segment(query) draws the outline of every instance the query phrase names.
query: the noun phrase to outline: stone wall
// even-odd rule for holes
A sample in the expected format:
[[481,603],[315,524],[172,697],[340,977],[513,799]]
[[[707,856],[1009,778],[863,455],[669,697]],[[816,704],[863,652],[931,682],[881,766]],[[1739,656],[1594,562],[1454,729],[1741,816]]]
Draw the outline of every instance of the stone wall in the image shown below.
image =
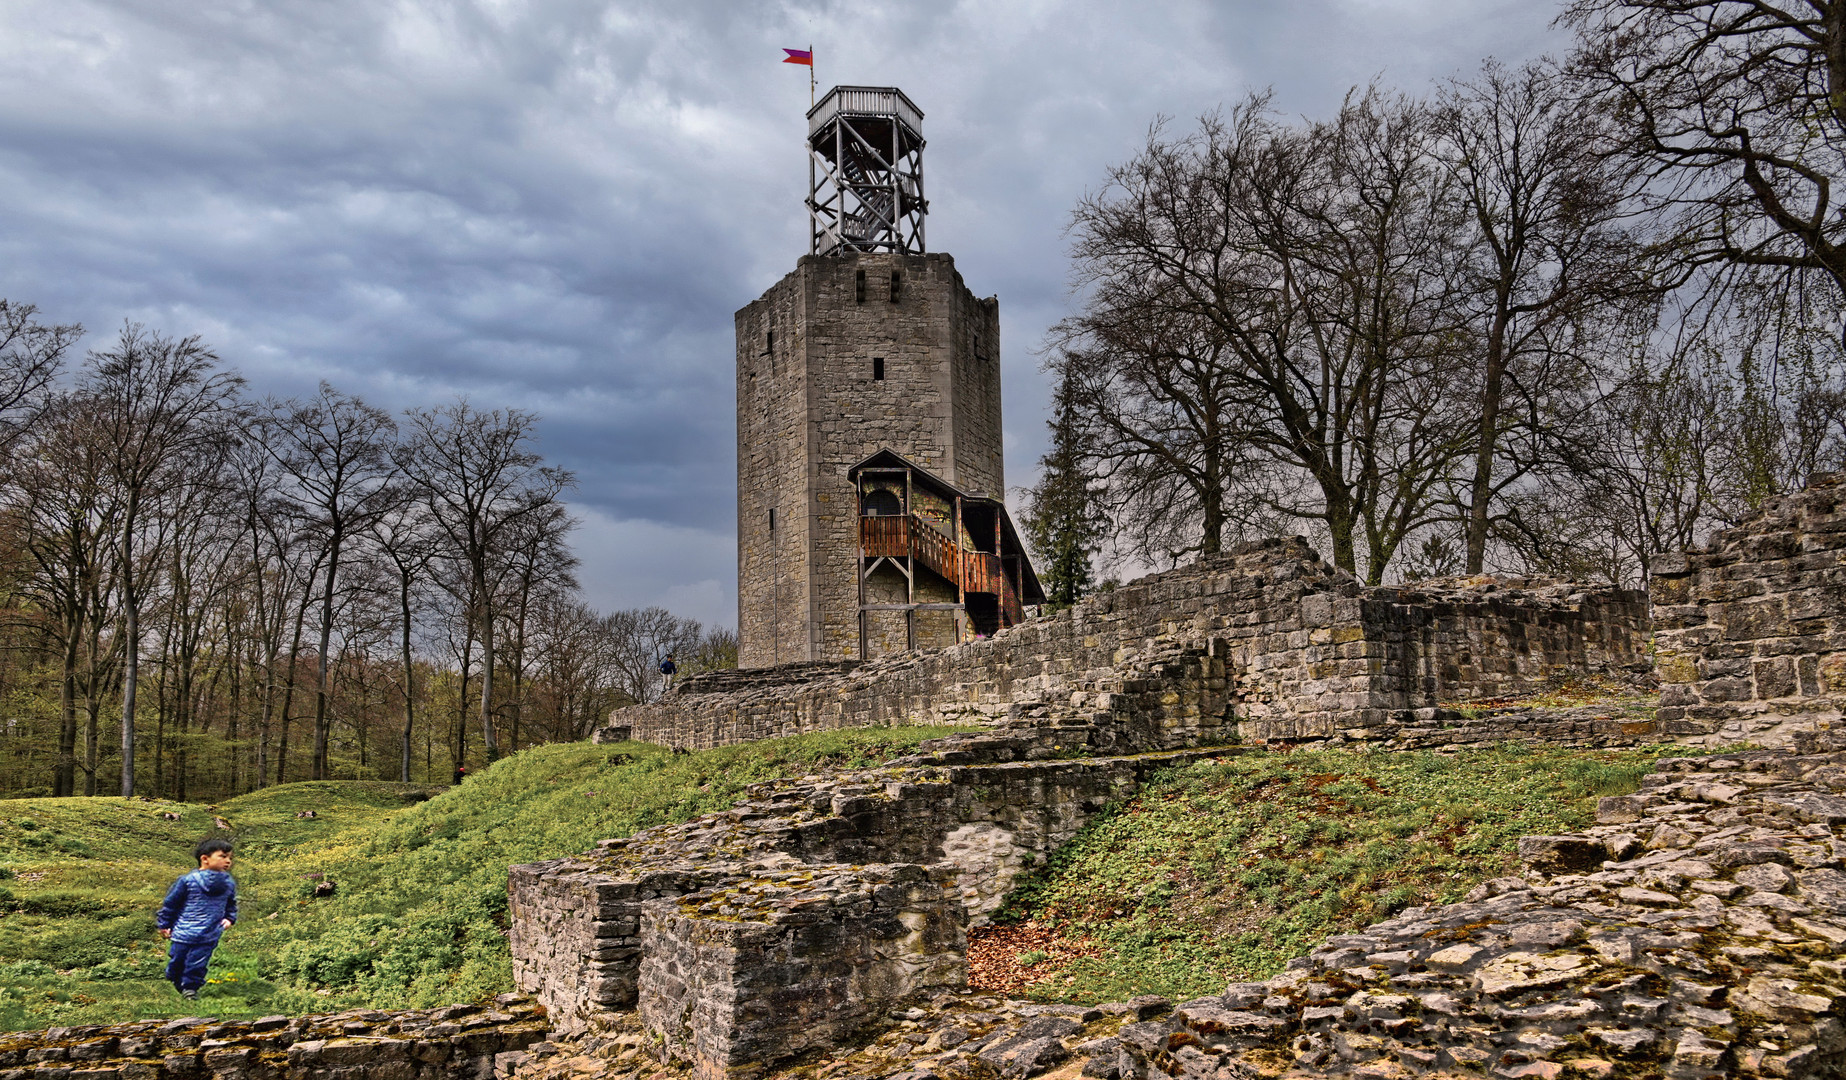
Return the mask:
[[1527,874],[1485,882],[1459,904],[1411,909],[1358,933],[1336,936],[1268,982],[1232,985],[1220,996],[1185,1003],[1161,1023],[1125,1026],[1117,1039],[1093,1044],[1083,1075],[1111,1080],[1165,1073],[1173,1077],[1486,1075],[1504,1077],[1838,1077],[1846,1067],[1846,876],[1840,865],[1846,850],[1846,754],[1757,751],[1710,758],[1663,759],[1635,795],[1601,799],[1597,825],[1578,835],[1522,838],[1518,846]]
[[1826,729],[1838,724],[1846,703],[1846,564],[1846,474],[1821,474],[1806,490],[1772,501],[1754,521],[1718,533],[1705,550],[1658,558],[1651,566],[1662,721],[1673,734],[1707,735],[1718,742],[1783,743],[1794,732]]
[[489,1008],[466,1005],[405,1012],[362,1011],[224,1022],[200,1016],[105,1026],[83,1026],[0,1034],[0,1075],[12,1080],[364,1080],[494,1080],[497,1062],[545,1039],[548,1029],[542,1009],[518,995],[505,995]]
[[[584,856],[514,867],[510,874],[513,964],[517,984],[539,998],[561,1031],[581,1031],[612,1010],[637,1010],[670,1052],[714,1076],[839,1039],[880,1017],[894,1002],[929,987],[961,984],[965,928],[996,909],[1021,871],[1075,835],[1098,810],[1134,792],[1151,772],[1222,751],[1157,749],[1163,741],[1185,744],[1201,738],[1172,702],[1156,713],[1137,709],[1132,695],[1112,699],[1092,725],[1032,709],[994,730],[931,741],[919,754],[876,770],[760,785],[734,810],[605,842]],[[1212,672],[1209,656],[1188,665],[1202,683]],[[1130,756],[1100,755],[1103,750],[1150,749]]]
[[639,1010],[647,1029],[660,1035],[667,1056],[692,1063],[696,1073],[721,1076],[734,1065],[770,1061],[848,1041],[892,1006],[923,988],[960,985],[965,979],[965,933],[949,870],[907,865],[866,867],[817,885],[812,871],[771,873],[696,894],[675,905],[660,904],[643,923]]
[[1253,543],[1180,569],[1139,579],[1048,617],[1034,619],[984,640],[859,664],[815,665],[689,679],[659,702],[618,710],[598,739],[632,738],[690,749],[842,727],[959,721],[1002,715],[1013,705],[1064,706],[1076,693],[1107,693],[1137,678],[1136,665],[1153,658],[1216,648],[1231,681],[1223,718],[1245,739],[1390,739],[1414,709],[1528,692],[1564,675],[1645,666],[1648,610],[1640,593],[1524,580],[1439,581],[1406,588],[1366,588],[1296,539]]
[[1406,586],[1367,590],[1363,624],[1369,642],[1381,642],[1390,678],[1408,689],[1418,705],[1513,697],[1529,694],[1570,675],[1644,669],[1649,663],[1646,644],[1650,623],[1646,596],[1643,592],[1538,579],[1485,577],[1476,579],[1437,579]]

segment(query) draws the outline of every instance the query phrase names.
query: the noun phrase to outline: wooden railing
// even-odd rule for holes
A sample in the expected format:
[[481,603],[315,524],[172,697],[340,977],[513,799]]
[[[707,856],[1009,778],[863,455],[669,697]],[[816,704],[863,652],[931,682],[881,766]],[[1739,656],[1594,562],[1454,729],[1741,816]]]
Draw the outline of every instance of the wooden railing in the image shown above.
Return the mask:
[[863,553],[866,557],[908,557],[910,552],[909,545],[909,516],[860,516],[860,541]]
[[1023,621],[1024,617],[1022,604],[1012,583],[1004,580],[1004,588],[1000,595],[1000,604],[1002,615],[1002,626],[1008,626],[1015,625]]
[[[954,541],[925,519],[912,515],[860,516],[860,543],[865,557],[909,557],[950,581],[956,581],[957,547]],[[1023,608],[1016,589],[1007,576],[1000,556],[985,552],[962,550],[960,554],[960,588],[967,592],[994,594],[998,597],[1004,625],[1013,625],[1023,620]]]
[[896,116],[914,132],[920,132],[923,113],[897,88],[858,87],[838,87],[811,109],[808,117],[811,137],[836,115]]

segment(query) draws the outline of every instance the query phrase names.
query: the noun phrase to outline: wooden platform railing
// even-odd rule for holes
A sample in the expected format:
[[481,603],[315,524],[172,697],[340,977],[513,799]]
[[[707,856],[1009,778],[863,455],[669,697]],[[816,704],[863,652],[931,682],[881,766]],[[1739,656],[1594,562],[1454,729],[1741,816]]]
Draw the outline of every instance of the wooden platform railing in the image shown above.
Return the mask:
[[[860,543],[866,557],[905,557],[913,559],[949,581],[957,581],[957,544],[929,521],[914,515],[860,516]],[[999,598],[1004,626],[1023,621],[1023,609],[1014,585],[1006,576],[1001,558],[991,553],[964,550],[960,552],[961,588],[967,592],[995,594]]]

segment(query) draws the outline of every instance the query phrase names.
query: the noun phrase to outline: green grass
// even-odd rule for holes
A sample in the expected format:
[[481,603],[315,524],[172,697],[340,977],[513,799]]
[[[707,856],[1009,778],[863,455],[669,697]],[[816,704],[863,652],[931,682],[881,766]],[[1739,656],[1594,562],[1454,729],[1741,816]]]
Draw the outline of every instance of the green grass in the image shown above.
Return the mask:
[[1229,981],[1265,979],[1333,934],[1358,929],[1410,906],[1456,901],[1482,880],[1513,871],[1518,836],[1572,831],[1593,822],[1596,797],[1632,792],[1662,753],[1686,754],[1682,747],[1590,752],[1508,746],[1459,754],[1322,751],[1251,755],[1190,767],[1156,779],[1136,798],[1094,822],[1019,887],[998,919],[1054,925],[1066,938],[1091,940],[1101,955],[1070,961],[1032,984],[1033,997],[1089,1004],[1153,992],[1181,1000],[1220,992]]
[[[472,1001],[512,989],[506,938],[506,868],[512,864],[576,854],[596,841],[730,807],[751,783],[828,766],[870,765],[958,728],[927,727],[830,732],[677,755],[646,744],[544,746],[513,755],[454,789],[362,782],[302,782],[258,791],[213,807],[104,797],[0,801],[0,1031],[204,1013],[224,1017]],[[171,881],[191,866],[191,844],[217,831],[213,816],[225,817],[236,840],[241,919],[219,946],[200,1003],[184,1002],[161,979],[165,945],[153,933],[152,916]],[[338,883],[331,898],[311,897],[321,877]]]

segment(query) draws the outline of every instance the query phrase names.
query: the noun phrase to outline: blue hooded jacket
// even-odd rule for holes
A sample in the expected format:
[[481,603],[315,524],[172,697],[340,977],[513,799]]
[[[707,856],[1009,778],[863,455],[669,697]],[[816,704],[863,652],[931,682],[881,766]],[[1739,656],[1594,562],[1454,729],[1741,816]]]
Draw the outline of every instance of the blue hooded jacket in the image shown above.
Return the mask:
[[236,884],[231,875],[223,871],[200,869],[180,877],[172,886],[156,917],[156,928],[171,931],[173,940],[185,943],[216,943],[223,932],[222,919],[237,920]]

